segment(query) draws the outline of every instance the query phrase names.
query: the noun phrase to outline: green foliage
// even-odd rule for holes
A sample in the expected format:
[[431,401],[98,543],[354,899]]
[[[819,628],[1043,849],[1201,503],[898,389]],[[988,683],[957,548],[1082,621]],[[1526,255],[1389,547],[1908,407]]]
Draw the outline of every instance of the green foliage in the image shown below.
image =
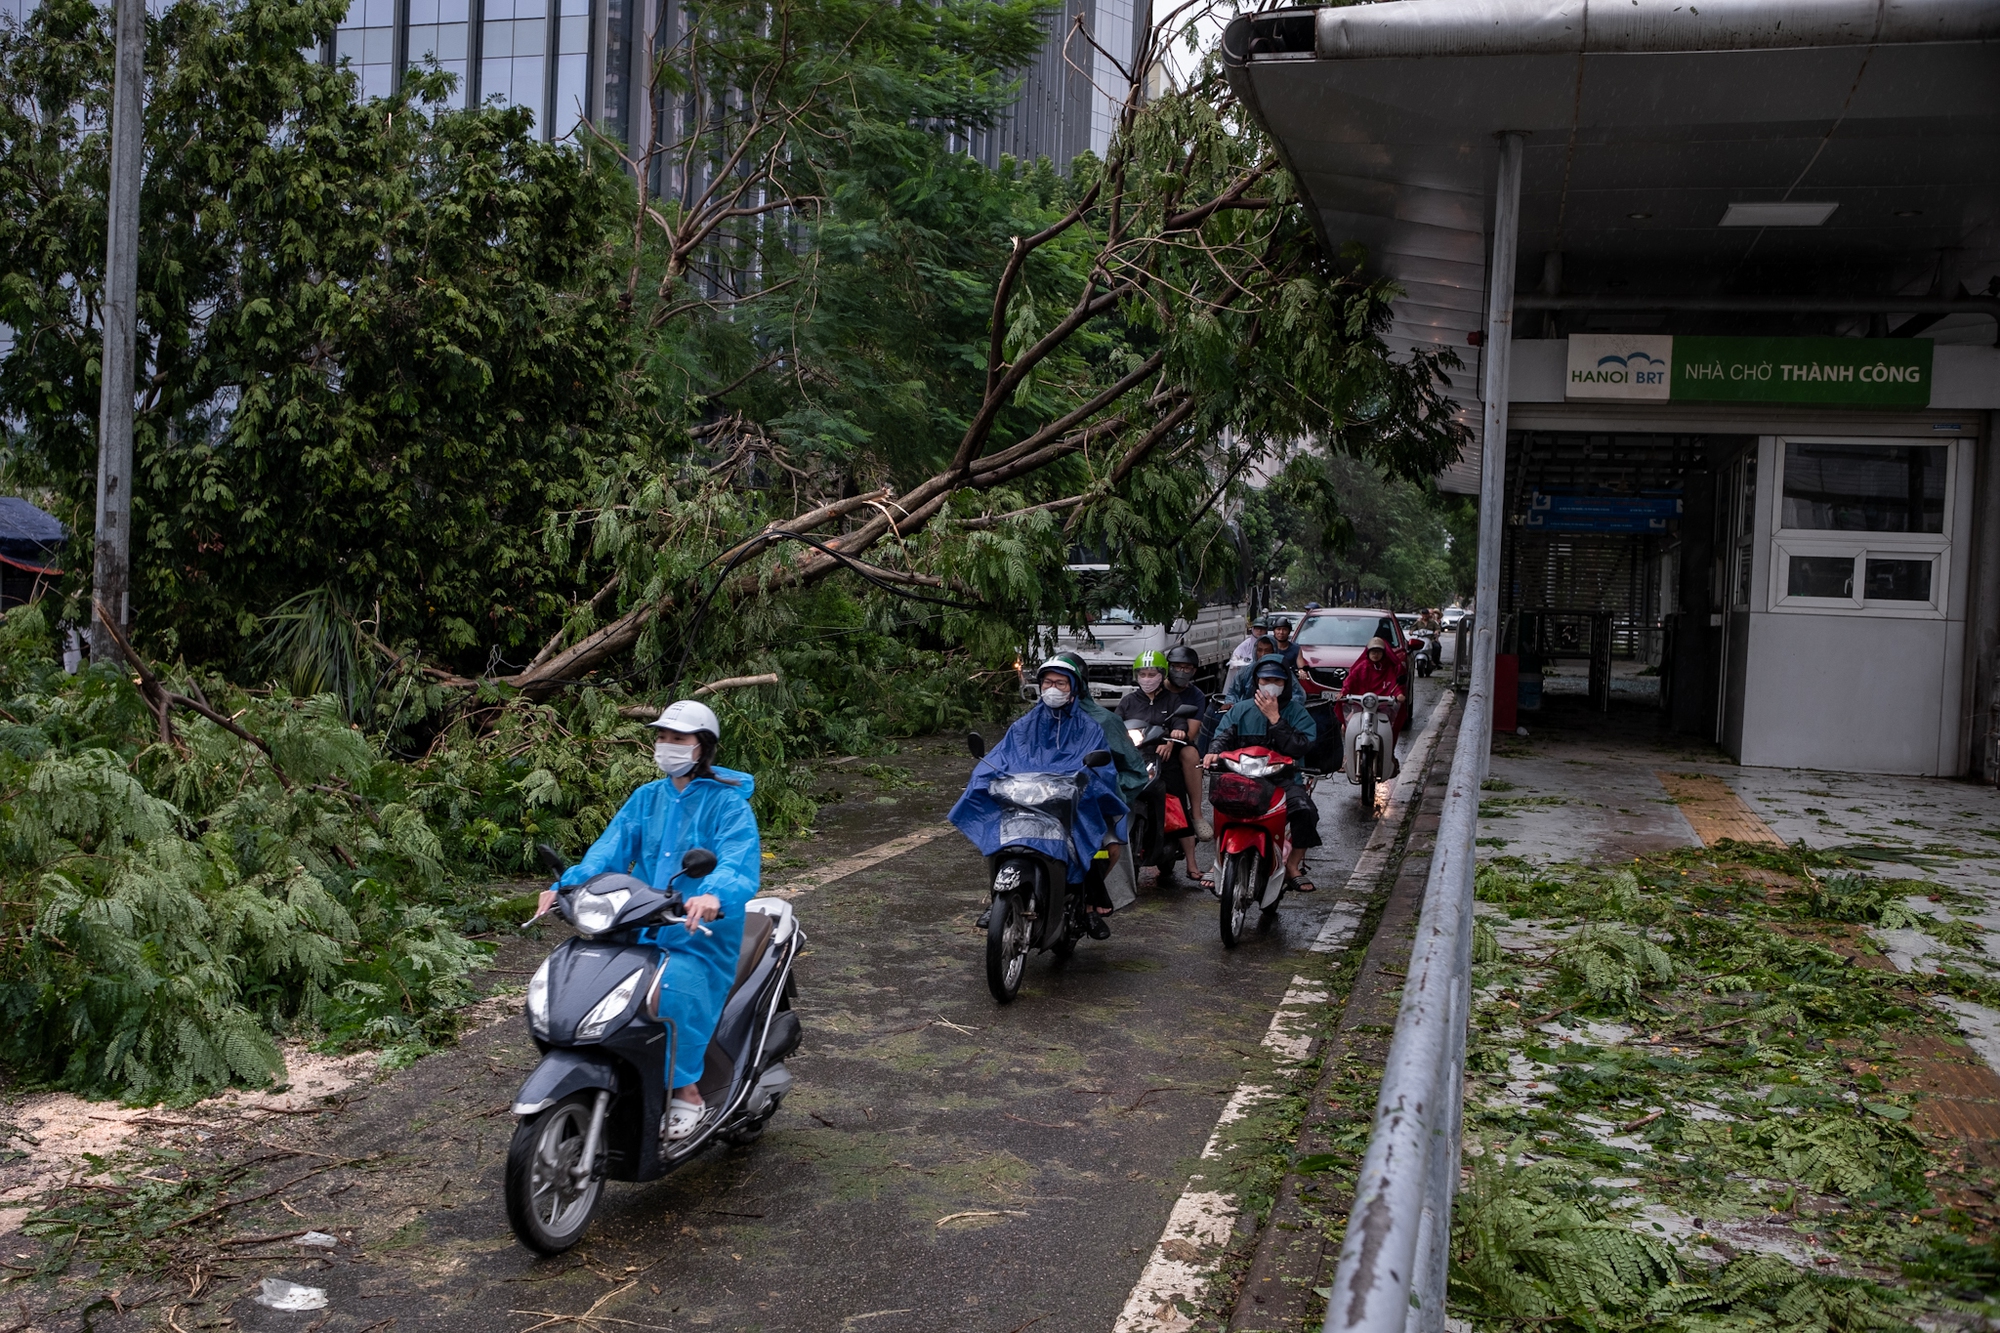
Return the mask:
[[[211,662],[233,663],[254,615],[320,587],[367,611],[377,636],[473,657],[529,642],[568,599],[576,573],[543,560],[536,535],[550,511],[583,495],[597,454],[617,449],[632,388],[612,245],[626,230],[630,188],[616,168],[532,136],[523,110],[445,112],[418,99],[445,95],[441,75],[380,106],[353,101],[350,76],[306,57],[329,39],[343,0],[181,0],[149,24],[146,169],[142,194],[133,601],[147,637]],[[91,567],[107,106],[111,87],[110,13],[84,0],[53,0],[0,32],[0,318],[16,335],[0,367],[0,414],[18,425],[8,466],[11,483],[51,491],[73,534],[71,592]]]
[[1672,958],[1658,945],[1638,934],[1606,925],[1592,924],[1581,927],[1557,952],[1561,982],[1590,999],[1629,1010],[1640,1004],[1642,988],[1670,984],[1678,973]]
[[1255,576],[1268,583],[1273,604],[1295,605],[1310,599],[1330,602],[1380,601],[1401,609],[1447,604],[1460,589],[1453,562],[1455,536],[1437,497],[1424,487],[1362,457],[1307,455],[1295,456],[1267,487],[1244,494],[1241,520]]
[[1593,1191],[1580,1187],[1560,1168],[1525,1166],[1488,1157],[1454,1205],[1451,1298],[1499,1319],[1544,1322],[1557,1319],[1583,1328],[1604,1315],[1633,1312],[1644,1307],[1651,1294],[1675,1282],[1682,1272],[1669,1246],[1610,1216]]
[[1811,878],[1810,909],[1815,916],[1830,920],[1870,923],[1891,929],[1925,925],[1919,914],[1911,911],[1904,900],[1912,891],[1929,888],[1922,883],[1861,874],[1845,874]]
[[287,777],[223,729],[183,713],[171,745],[126,677],[104,666],[67,678],[56,663],[40,607],[24,607],[0,620],[0,684],[8,723],[0,747],[0,909],[6,940],[0,956],[0,1059],[31,1077],[74,1089],[139,1098],[187,1097],[230,1083],[263,1083],[280,1068],[272,1035],[303,1029],[342,1042],[422,1044],[450,1030],[449,1011],[469,998],[468,975],[483,956],[428,899],[443,889],[442,847],[419,813],[399,800],[393,767],[345,722],[331,697],[248,696],[207,681],[220,705],[269,741]]

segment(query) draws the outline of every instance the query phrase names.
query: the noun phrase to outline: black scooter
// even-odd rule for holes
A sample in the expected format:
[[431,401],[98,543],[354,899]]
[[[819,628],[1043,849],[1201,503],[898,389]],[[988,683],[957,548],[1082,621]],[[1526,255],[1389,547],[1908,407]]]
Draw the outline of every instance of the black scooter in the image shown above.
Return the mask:
[[[1136,867],[1152,866],[1166,873],[1182,856],[1179,839],[1190,831],[1194,814],[1189,797],[1183,799],[1183,826],[1167,829],[1167,766],[1180,763],[1179,748],[1188,742],[1174,742],[1175,753],[1162,761],[1154,751],[1166,737],[1166,727],[1157,725],[1141,733],[1129,728],[1127,733],[1146,761],[1149,783],[1137,792],[1130,811],[1128,844]],[[1173,722],[1183,722],[1201,711],[1192,704],[1179,706],[1171,716]]]
[[[1054,951],[1058,958],[1067,958],[1088,929],[1088,884],[1072,886],[1067,883],[1068,863],[1025,844],[1006,844],[1010,837],[1071,841],[1077,802],[1087,785],[1087,774],[1018,773],[995,776],[986,789],[1001,808],[1001,850],[987,857],[991,900],[987,914],[986,974],[990,992],[1000,1004],[1012,1003],[1018,992],[1029,950]],[[1086,766],[1099,769],[1113,760],[1109,750],[1092,750],[1084,757]],[[985,756],[987,748],[982,735],[969,732],[967,745],[975,761]]]
[[[580,936],[562,942],[536,972],[528,988],[525,1019],[543,1059],[519,1089],[511,1109],[519,1119],[508,1153],[504,1190],[510,1224],[520,1242],[543,1255],[565,1251],[583,1235],[601,1198],[604,1180],[652,1181],[678,1168],[716,1140],[744,1146],[760,1137],[794,1081],[782,1062],[801,1041],[792,968],[805,939],[787,902],[763,897],[748,903],[737,975],[708,1048],[698,1086],[708,1110],[694,1134],[663,1143],[661,1124],[676,1033],[658,1011],[660,979],[674,937],[685,933],[683,901],[673,882],[705,878],[717,864],[713,852],[691,848],[670,883],[660,891],[627,874],[601,874],[558,895],[558,908]],[[566,869],[563,858],[545,845],[537,850],[553,874]]]

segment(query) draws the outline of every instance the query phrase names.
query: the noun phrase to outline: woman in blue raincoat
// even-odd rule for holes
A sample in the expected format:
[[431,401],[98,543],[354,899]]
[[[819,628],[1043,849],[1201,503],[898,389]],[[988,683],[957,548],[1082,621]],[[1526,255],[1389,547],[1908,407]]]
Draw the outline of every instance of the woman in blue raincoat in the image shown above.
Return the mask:
[[[757,824],[748,802],[755,785],[749,774],[713,766],[720,725],[713,711],[697,701],[674,702],[652,725],[659,730],[654,757],[666,778],[637,788],[583,858],[557,881],[560,887],[574,886],[604,872],[628,873],[664,889],[689,849],[704,848],[716,854],[717,868],[699,883],[702,893],[685,900],[686,933],[668,947],[658,1011],[673,1024],[675,1039],[665,1137],[678,1140],[694,1133],[705,1110],[698,1086],[706,1052],[738,968],[745,906],[759,891],[761,855]],[[554,890],[544,895],[544,906],[553,901]]]
[[[1037,704],[1013,724],[995,747],[980,762],[948,818],[985,855],[995,855],[1006,842],[1020,842],[1066,862],[1068,883],[1099,883],[1088,875],[1097,850],[1108,844],[1113,865],[1125,838],[1126,805],[1112,767],[1090,768],[1083,762],[1086,754],[1105,747],[1105,731],[1078,704],[1084,686],[1075,669],[1062,659],[1050,659],[1039,672],[1040,690]],[[1030,837],[1003,840],[1000,833],[1002,808],[987,790],[993,777],[1025,772],[1086,773],[1088,782],[1077,804],[1069,844]],[[1102,918],[1109,910],[1108,898],[1093,909],[1088,925],[1093,938],[1107,939],[1111,931]]]

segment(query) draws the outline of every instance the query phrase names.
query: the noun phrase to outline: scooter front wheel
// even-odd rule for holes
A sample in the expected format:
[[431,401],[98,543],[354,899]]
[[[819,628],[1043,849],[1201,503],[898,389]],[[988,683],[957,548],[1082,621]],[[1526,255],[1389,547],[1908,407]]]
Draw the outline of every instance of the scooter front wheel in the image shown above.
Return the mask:
[[509,1148],[505,1180],[505,1194],[510,1225],[520,1242],[545,1256],[560,1253],[573,1246],[587,1228],[602,1195],[603,1178],[593,1165],[579,1163],[598,1093],[593,1090],[576,1093],[535,1116],[524,1118],[518,1125]]
[[1221,940],[1225,947],[1232,948],[1242,940],[1250,906],[1255,900],[1259,854],[1252,849],[1232,853],[1225,859],[1219,884]]
[[1372,815],[1374,811],[1377,783],[1377,758],[1374,751],[1366,750],[1357,755],[1357,761],[1361,791],[1361,801],[1365,811]]
[[1009,1004],[1016,998],[1021,981],[1029,946],[1029,924],[1022,916],[1016,896],[1010,892],[994,896],[988,915],[988,936],[986,948],[986,974],[990,992],[999,1004]]

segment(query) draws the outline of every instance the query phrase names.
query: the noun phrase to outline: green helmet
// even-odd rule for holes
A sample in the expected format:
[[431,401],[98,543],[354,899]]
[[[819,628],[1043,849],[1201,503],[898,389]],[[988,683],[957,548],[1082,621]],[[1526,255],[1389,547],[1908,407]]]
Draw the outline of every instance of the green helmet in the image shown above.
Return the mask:
[[1153,670],[1165,674],[1169,668],[1166,654],[1158,650],[1148,650],[1136,655],[1132,664],[1133,671]]
[[1073,651],[1066,651],[1058,654],[1048,662],[1044,664],[1044,669],[1058,662],[1066,664],[1072,671],[1080,682],[1088,678],[1083,659]]

